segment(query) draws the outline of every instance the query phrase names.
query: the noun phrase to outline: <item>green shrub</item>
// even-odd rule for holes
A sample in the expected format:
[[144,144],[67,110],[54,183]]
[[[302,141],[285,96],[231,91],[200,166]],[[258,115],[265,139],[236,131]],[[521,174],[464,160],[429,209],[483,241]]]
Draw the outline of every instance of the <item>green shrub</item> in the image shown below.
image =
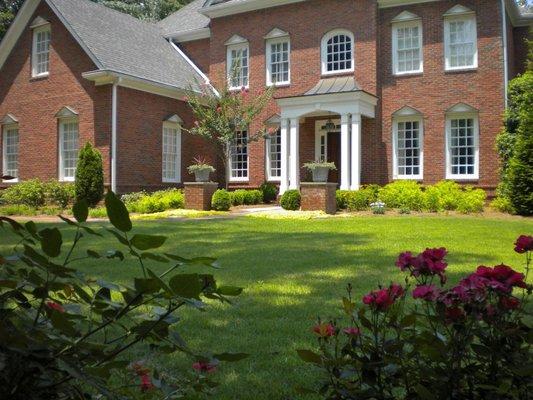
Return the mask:
[[478,213],[483,211],[484,206],[486,199],[486,192],[481,189],[475,189],[472,187],[466,187],[461,193],[457,206],[457,211],[464,214],[473,213]]
[[277,187],[273,184],[268,182],[264,182],[261,186],[259,190],[262,192],[262,197],[264,202],[266,203],[270,203],[276,200],[277,198]]
[[97,207],[89,210],[89,216],[92,218],[107,218],[107,211],[105,207]]
[[46,200],[52,205],[57,206],[64,210],[70,204],[74,201],[76,195],[75,190],[75,185],[72,183],[62,183],[56,180],[50,180],[44,184],[45,186],[45,192]]
[[434,185],[426,187],[424,194],[424,209],[432,212],[436,212],[456,210],[462,196],[462,189],[460,185],[453,181],[443,180]]
[[179,209],[184,208],[184,196],[182,191],[178,189],[168,189],[164,190],[158,191],[152,193],[140,192],[132,193],[122,196],[124,202],[129,212],[139,213],[143,213],[147,214],[165,211],[171,209]]
[[336,197],[337,209],[339,210],[343,210],[347,209],[347,199],[349,195],[352,192],[345,190],[337,190],[336,193]]
[[301,196],[299,191],[292,189],[294,190],[289,190],[284,193],[281,197],[280,203],[283,209],[292,211],[299,210],[301,202]]
[[98,149],[93,148],[92,143],[87,142],[84,147],[80,150],[77,164],[75,182],[76,197],[79,199],[86,199],[90,207],[94,207],[102,200],[104,192],[104,180],[102,160],[102,156]]
[[[529,126],[524,128],[528,131],[518,136],[513,156],[510,160],[508,171],[509,197],[512,207],[518,214],[526,216],[533,215],[533,116],[523,117],[529,119]],[[533,114],[533,100],[530,108],[528,113]]]
[[233,206],[235,206],[244,205],[245,203],[246,190],[241,189],[231,192],[230,191],[231,202]]
[[54,206],[46,206],[36,210],[37,214],[51,216],[56,216],[60,214],[61,214],[64,209],[65,208]]
[[363,189],[359,189],[361,190],[353,191],[349,192],[346,200],[347,202],[347,209],[350,211],[361,211],[365,210],[369,208],[371,202],[369,196],[370,192]]
[[509,198],[505,197],[497,197],[490,203],[490,207],[500,212],[514,214],[515,212],[514,208],[513,207]]
[[141,191],[137,192],[133,192],[125,194],[121,196],[121,199],[127,207],[129,205],[139,201],[141,198],[148,195],[148,193],[144,191]]
[[245,192],[244,204],[249,205],[254,205],[262,203],[263,199],[262,191],[258,190],[249,190]]
[[219,189],[213,194],[212,201],[212,209],[216,211],[227,211],[230,209],[231,205],[231,198],[230,194],[227,190],[223,189]]
[[416,181],[404,180],[399,180],[382,187],[379,192],[379,199],[385,203],[388,208],[399,208],[406,207],[412,210],[420,211],[424,207],[424,197],[421,186]]
[[25,181],[10,186],[2,192],[3,203],[10,205],[25,205],[30,207],[37,208],[44,206],[46,200],[45,185],[38,179],[33,179]]
[[35,208],[22,204],[12,204],[0,206],[0,215],[11,216],[17,215],[18,216],[32,216],[37,215],[37,211]]

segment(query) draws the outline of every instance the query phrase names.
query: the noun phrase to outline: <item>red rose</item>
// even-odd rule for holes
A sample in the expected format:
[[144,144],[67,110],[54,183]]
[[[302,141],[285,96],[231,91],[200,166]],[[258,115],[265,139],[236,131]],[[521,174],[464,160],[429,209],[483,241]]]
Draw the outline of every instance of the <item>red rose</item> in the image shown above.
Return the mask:
[[361,333],[359,328],[355,327],[351,327],[343,329],[343,331],[346,335],[351,336],[359,336]]
[[145,392],[154,388],[154,386],[149,375],[147,373],[140,376],[141,380],[141,384],[140,387],[142,392]]
[[514,249],[516,252],[521,254],[533,250],[533,236],[520,235],[517,239],[515,243],[515,249]]
[[413,298],[417,299],[418,298],[423,299],[429,301],[433,301],[437,298],[438,294],[438,289],[434,286],[436,285],[420,285],[415,288],[412,293]]
[[47,307],[58,312],[63,313],[65,312],[65,310],[62,305],[52,301],[45,302]]
[[330,337],[335,335],[335,328],[333,325],[329,324],[319,324],[314,327],[313,328],[313,332],[319,336],[324,338],[326,337]]
[[452,323],[456,322],[460,320],[464,317],[464,312],[461,308],[457,307],[447,307],[445,311],[445,318],[448,323]]
[[519,300],[513,297],[507,297],[505,296],[500,298],[500,305],[506,310],[514,310],[520,307],[520,303],[521,304]]

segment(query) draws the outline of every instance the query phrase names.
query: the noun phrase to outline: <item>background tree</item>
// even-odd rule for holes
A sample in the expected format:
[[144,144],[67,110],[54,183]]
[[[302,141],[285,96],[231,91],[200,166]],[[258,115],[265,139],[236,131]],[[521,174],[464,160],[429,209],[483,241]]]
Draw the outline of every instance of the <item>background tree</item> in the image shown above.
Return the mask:
[[75,186],[76,196],[77,199],[85,199],[89,205],[89,206],[94,207],[102,200],[104,192],[104,180],[102,158],[101,153],[91,145],[88,141],[85,146],[80,150],[76,172]]

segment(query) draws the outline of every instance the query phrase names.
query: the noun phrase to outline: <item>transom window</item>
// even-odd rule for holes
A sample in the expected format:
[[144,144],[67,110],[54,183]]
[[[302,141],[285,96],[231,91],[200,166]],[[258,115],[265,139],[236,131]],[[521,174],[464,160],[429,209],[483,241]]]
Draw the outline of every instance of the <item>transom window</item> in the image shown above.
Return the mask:
[[235,132],[235,138],[231,149],[230,172],[230,181],[248,181],[248,132],[249,131],[245,130]]
[[453,179],[478,179],[478,126],[477,117],[473,116],[455,116],[447,118],[447,139],[448,143],[447,164],[447,177]]
[[332,74],[340,72],[349,72],[354,70],[354,43],[353,34],[350,32],[341,30],[328,33],[322,40],[322,74]]
[[421,118],[411,118],[407,119],[397,120],[394,123],[394,179],[421,179],[423,175],[422,173],[423,167],[423,139],[422,122]]
[[420,21],[412,21],[403,23],[395,23],[393,26],[393,69],[395,74],[419,73],[423,71],[422,52],[422,25]]
[[275,133],[268,138],[266,143],[267,145],[267,170],[268,180],[281,180],[281,131],[279,128]]
[[179,124],[166,122],[163,124],[162,141],[162,178],[163,182],[181,182],[181,128]]
[[77,119],[69,119],[65,120],[60,120],[59,124],[60,134],[59,146],[60,146],[59,152],[60,156],[60,179],[66,181],[73,181],[75,177],[78,158],[79,146],[79,125]]
[[243,44],[232,45],[228,46],[227,55],[227,70],[230,89],[239,89],[243,87],[248,88],[249,84],[249,50],[248,43],[241,43]]
[[281,38],[283,39],[267,40],[267,85],[281,85],[290,83],[290,42],[288,38]]
[[[3,174],[14,178],[18,178],[18,169],[19,147],[19,132],[18,125],[5,125],[3,129]],[[15,181],[14,179],[9,182]]]
[[474,14],[451,18],[452,17],[445,18],[445,24],[444,28],[445,36],[445,66],[447,70],[470,68],[477,68],[477,43],[476,20]]
[[32,68],[32,77],[46,76],[49,72],[51,34],[50,24],[43,27],[35,28],[33,34]]

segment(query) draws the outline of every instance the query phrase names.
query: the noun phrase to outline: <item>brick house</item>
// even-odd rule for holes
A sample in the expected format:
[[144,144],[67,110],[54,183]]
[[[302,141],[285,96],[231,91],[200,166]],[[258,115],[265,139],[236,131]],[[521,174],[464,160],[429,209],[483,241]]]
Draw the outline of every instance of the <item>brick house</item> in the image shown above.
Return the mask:
[[[207,84],[228,85],[236,90],[246,87],[253,96],[273,84],[276,88],[273,100],[249,130],[236,133],[236,151],[230,163],[231,187],[257,187],[266,180],[280,185],[281,191],[299,186],[307,177],[302,163],[319,159],[335,162],[338,168],[328,179],[343,189],[357,189],[363,183],[384,183],[397,179],[413,179],[428,184],[447,178],[493,190],[498,181],[498,158],[494,147],[506,102],[505,93],[508,81],[524,69],[527,50],[525,40],[533,23],[533,14],[523,14],[512,0],[196,0],[157,24],[144,22],[86,0],[27,0],[0,45],[0,123],[2,127],[2,163],[4,172],[21,180],[32,178],[70,180],[74,178],[78,148],[89,140],[103,153],[106,184],[120,192],[180,185],[191,179],[186,170],[196,155],[205,156],[221,170],[210,144],[181,130],[192,126],[194,118],[183,97]],[[266,124],[276,131],[269,139],[248,143],[246,137]]]

